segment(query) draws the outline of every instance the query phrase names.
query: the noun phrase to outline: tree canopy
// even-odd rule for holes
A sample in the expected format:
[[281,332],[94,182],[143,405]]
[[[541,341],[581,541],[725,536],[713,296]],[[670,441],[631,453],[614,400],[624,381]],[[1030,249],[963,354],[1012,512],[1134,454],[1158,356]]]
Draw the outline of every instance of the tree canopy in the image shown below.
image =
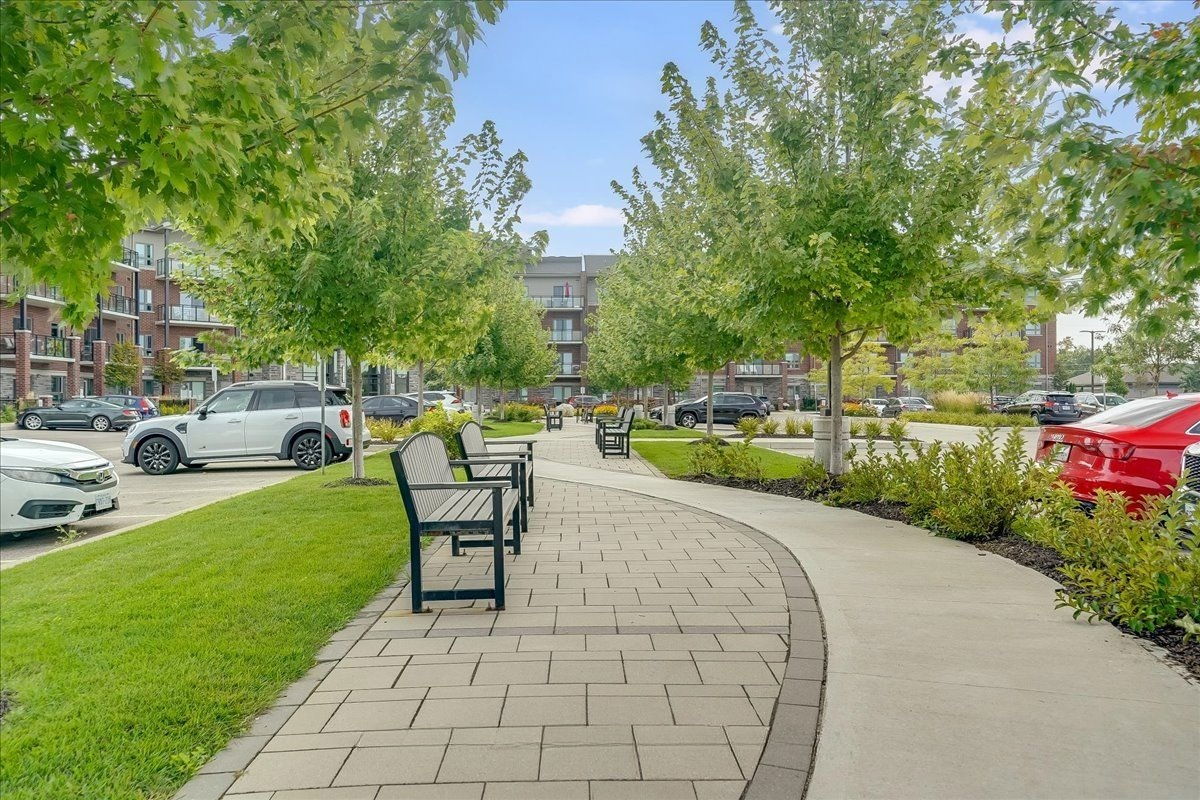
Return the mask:
[[448,89],[448,77],[464,70],[468,47],[499,16],[502,0],[451,3],[422,0],[394,3],[183,0],[19,1],[0,4],[0,150],[0,230],[4,239],[4,269],[32,282],[49,281],[61,288],[71,303],[67,315],[81,321],[107,280],[122,237],[148,220],[172,219],[209,245],[229,233],[249,231],[286,245],[297,230],[308,230],[346,188],[338,179],[337,161],[373,131],[377,108],[412,91]]

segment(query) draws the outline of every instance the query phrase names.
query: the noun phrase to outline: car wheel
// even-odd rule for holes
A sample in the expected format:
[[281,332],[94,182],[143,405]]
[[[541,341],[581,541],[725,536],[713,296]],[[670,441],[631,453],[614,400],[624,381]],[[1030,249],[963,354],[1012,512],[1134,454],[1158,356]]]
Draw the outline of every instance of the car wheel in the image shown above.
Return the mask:
[[101,432],[109,430],[112,426],[111,421],[106,417],[102,415],[97,415],[91,419],[91,428],[96,431]]
[[139,466],[145,473],[153,475],[164,475],[173,472],[179,464],[179,456],[176,446],[169,440],[162,437],[155,437],[146,441],[138,448],[137,457],[137,462]]
[[1041,415],[1035,412],[1031,414],[1032,418],[1037,425],[1044,425],[1045,423]]
[[37,414],[26,414],[21,421],[21,427],[22,427],[28,430],[40,430],[44,425],[42,418]]
[[758,414],[746,412],[741,415],[740,419],[764,419],[765,417]]
[[686,428],[694,428],[696,425],[698,420],[695,414],[691,412],[685,412],[680,417],[680,424]]
[[291,453],[292,459],[300,469],[311,471],[317,469],[321,466],[323,454],[328,464],[329,456],[328,449],[323,446],[322,437],[316,432],[310,431],[299,435],[292,444]]

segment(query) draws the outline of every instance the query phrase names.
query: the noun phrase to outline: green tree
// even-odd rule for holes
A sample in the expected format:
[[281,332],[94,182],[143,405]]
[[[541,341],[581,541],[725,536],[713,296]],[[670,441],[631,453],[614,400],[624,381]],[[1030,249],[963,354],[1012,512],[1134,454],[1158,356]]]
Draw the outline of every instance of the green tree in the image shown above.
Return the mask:
[[[645,141],[652,162],[661,172],[685,174],[704,211],[704,243],[718,266],[719,326],[750,331],[751,339],[781,344],[794,340],[831,364],[831,397],[843,396],[843,363],[882,330],[902,345],[917,339],[963,305],[1010,305],[1017,299],[1005,292],[1017,276],[1008,264],[995,265],[978,213],[980,164],[947,144],[946,128],[956,123],[929,97],[925,81],[953,39],[954,19],[946,5],[931,3],[860,2],[772,3],[788,45],[781,54],[745,1],[735,4],[736,39],[728,43],[711,23],[702,28],[701,41],[720,71],[699,96],[672,63],[664,69],[663,84],[671,106]],[[841,405],[833,402],[831,472],[842,471]]]
[[120,257],[119,242],[131,227],[155,219],[172,219],[208,243],[246,227],[283,243],[334,205],[342,188],[332,164],[371,131],[380,104],[424,87],[446,88],[447,76],[464,70],[468,47],[500,13],[501,0],[478,0],[472,3],[239,0],[105,0],[16,0],[0,4],[0,164],[0,227],[4,242],[4,268],[31,282],[51,281],[67,293],[69,318],[81,320],[111,276],[110,259]]
[[1154,393],[1158,392],[1163,374],[1178,372],[1193,361],[1200,350],[1200,323],[1194,318],[1194,309],[1180,303],[1165,303],[1153,309],[1154,316],[1167,321],[1170,333],[1166,335],[1157,335],[1136,324],[1132,315],[1141,312],[1140,308],[1126,308],[1126,315],[1121,322],[1109,326],[1112,339],[1109,360],[1113,365],[1153,387]]
[[1180,372],[1181,382],[1181,387],[1184,391],[1191,392],[1200,392],[1200,361],[1196,361],[1184,366]]
[[[544,384],[555,368],[557,358],[546,331],[541,324],[544,308],[526,296],[523,282],[507,274],[497,280],[491,294],[492,310],[485,330],[471,350],[458,359],[446,365],[446,374],[452,382],[475,386],[478,410],[481,422],[482,408],[480,386],[498,389],[503,404],[505,389]],[[501,406],[502,419],[505,412]]]
[[116,342],[109,351],[104,370],[105,383],[108,390],[119,389],[130,391],[139,387],[142,375],[141,350],[130,341]]
[[988,393],[993,402],[997,394],[1018,394],[1029,388],[1038,371],[1028,363],[1029,351],[1026,343],[1016,331],[1003,325],[992,319],[984,319],[977,324],[957,359],[957,366],[963,383],[971,390]]
[[921,338],[908,349],[909,355],[900,368],[910,392],[920,392],[927,396],[943,391],[966,389],[958,363],[958,340],[951,334],[939,332]]
[[[1067,389],[1071,378],[1091,369],[1091,362],[1092,354],[1089,346],[1075,344],[1071,337],[1066,337],[1057,344],[1054,379],[1054,386],[1058,389]],[[1097,352],[1097,363],[1099,363],[1102,352]]]
[[511,274],[504,262],[486,256],[491,241],[516,229],[518,204],[528,187],[523,153],[505,157],[490,122],[451,153],[444,146],[445,131],[453,113],[447,97],[411,95],[386,110],[377,133],[363,150],[346,155],[346,202],[318,223],[314,234],[280,248],[256,235],[234,240],[205,274],[189,284],[224,319],[236,325],[244,342],[239,358],[306,360],[341,349],[347,356],[353,403],[354,476],[363,476],[361,419],[362,373],[365,363],[412,363],[420,358],[451,357],[467,351],[484,330],[490,311],[486,290],[500,274]]
[[177,353],[164,348],[156,353],[151,368],[151,375],[153,379],[161,384],[163,395],[169,395],[172,387],[180,383],[184,379],[185,369],[176,358]]
[[894,388],[896,380],[892,375],[892,368],[886,357],[883,345],[876,342],[865,342],[854,355],[847,359],[843,366],[844,384],[845,393],[851,397],[860,400],[874,395],[876,389],[882,389],[889,392]]
[[[1026,24],[1032,34],[1023,41],[976,46],[968,39],[957,44],[958,54],[947,60],[947,76],[960,66],[974,69],[976,81],[960,110],[964,125],[951,138],[966,147],[984,153],[993,172],[988,199],[991,219],[1000,235],[1050,272],[1079,275],[1079,294],[1092,314],[1126,302],[1138,312],[1130,317],[1149,335],[1166,335],[1171,320],[1154,312],[1164,310],[1161,299],[1192,294],[1200,280],[1200,169],[1200,115],[1197,111],[1200,88],[1200,19],[1135,27],[1118,19],[1115,6],[1080,0],[1017,3],[990,0],[982,5],[999,15],[1005,32]],[[1131,136],[1112,128],[1107,117],[1116,114],[1136,122]],[[1100,93],[1113,92],[1118,99],[1113,103]]]

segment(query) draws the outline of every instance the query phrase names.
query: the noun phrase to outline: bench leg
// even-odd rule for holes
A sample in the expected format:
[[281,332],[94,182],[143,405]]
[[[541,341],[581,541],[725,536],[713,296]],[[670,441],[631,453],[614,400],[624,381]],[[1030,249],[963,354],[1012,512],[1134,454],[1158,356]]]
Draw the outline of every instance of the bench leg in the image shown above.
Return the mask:
[[501,510],[500,502],[498,496],[494,503],[493,532],[494,570],[494,591],[493,610],[504,610],[505,606],[504,533],[505,525]]
[[521,555],[521,534],[523,527],[522,522],[518,520],[516,513],[514,513],[511,525],[513,531],[512,535],[513,555]]
[[412,592],[412,608],[414,613],[423,613],[425,610],[423,606],[421,550],[421,538],[418,531],[410,526],[410,559],[411,563],[410,576],[410,585]]
[[528,491],[529,505],[534,506],[534,487],[533,466],[532,459],[529,459],[526,464],[528,485]]
[[451,535],[451,547],[452,557],[457,557],[462,554],[460,546],[459,536],[455,535]]
[[519,504],[521,511],[521,531],[528,531],[528,519],[529,511],[528,488],[525,474],[526,464],[522,462],[516,465],[518,473],[517,480],[518,484]]

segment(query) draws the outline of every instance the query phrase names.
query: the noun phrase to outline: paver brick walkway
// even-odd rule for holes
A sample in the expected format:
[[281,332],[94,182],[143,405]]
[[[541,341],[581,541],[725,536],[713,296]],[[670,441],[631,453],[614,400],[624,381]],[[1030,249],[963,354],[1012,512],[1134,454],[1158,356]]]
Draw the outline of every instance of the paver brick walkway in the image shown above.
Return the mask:
[[[413,615],[408,594],[397,585],[325,649],[325,661],[250,732],[215,759],[181,796],[224,795],[249,800],[300,800],[304,798],[536,798],[610,800],[625,798],[738,799],[753,775],[764,796],[801,797],[813,748],[824,667],[821,625],[807,581],[794,562],[776,566],[786,552],[746,527],[672,503],[623,492],[542,480],[521,556],[507,556],[507,609],[488,612],[485,603],[431,603],[432,613]],[[428,586],[490,584],[490,552],[477,549],[455,559],[446,545],[427,556]],[[775,730],[763,754],[774,714]]]

